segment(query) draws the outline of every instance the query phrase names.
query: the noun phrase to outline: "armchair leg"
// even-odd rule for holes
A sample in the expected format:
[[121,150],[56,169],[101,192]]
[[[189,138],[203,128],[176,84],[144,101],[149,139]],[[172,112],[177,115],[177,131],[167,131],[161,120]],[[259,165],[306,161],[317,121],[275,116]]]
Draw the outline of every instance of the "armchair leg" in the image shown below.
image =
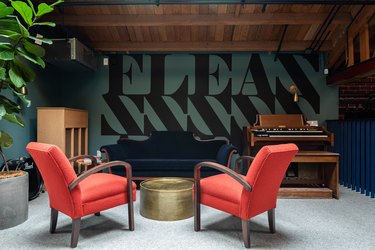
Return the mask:
[[94,216],[100,216],[101,215],[100,212],[98,212],[94,214],[96,215]]
[[275,208],[268,210],[268,214],[269,228],[271,233],[275,233],[276,229],[275,231]]
[[242,224],[242,229],[243,239],[245,247],[246,248],[250,248],[250,222],[246,220],[242,219],[241,218]]
[[135,226],[134,225],[134,211],[133,200],[130,200],[128,204],[128,213],[129,229],[130,231],[134,231]]
[[71,243],[71,248],[73,248],[77,247],[78,241],[80,230],[81,218],[77,218],[72,220],[72,226]]
[[200,202],[200,198],[197,194],[197,191],[194,195],[194,230],[196,231],[200,231],[201,227],[201,215]]
[[58,216],[58,211],[52,208],[51,209],[50,224],[50,233],[55,233],[56,227]]

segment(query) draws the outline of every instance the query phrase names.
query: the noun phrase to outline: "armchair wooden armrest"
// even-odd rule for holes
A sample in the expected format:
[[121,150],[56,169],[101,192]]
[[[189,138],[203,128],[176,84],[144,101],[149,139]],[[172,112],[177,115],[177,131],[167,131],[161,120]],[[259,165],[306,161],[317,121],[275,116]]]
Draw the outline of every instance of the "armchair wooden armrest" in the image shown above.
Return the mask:
[[72,157],[68,159],[70,163],[71,162],[74,162],[80,159],[89,158],[92,162],[92,164],[94,167],[97,166],[97,159],[92,155],[80,155],[78,156]]
[[238,173],[240,164],[240,162],[246,161],[247,163],[248,161],[247,166],[248,168],[250,164],[248,163],[253,161],[255,157],[251,156],[241,156],[239,157],[235,160],[235,167],[234,171]]
[[240,175],[231,169],[227,167],[217,163],[211,162],[202,162],[195,165],[194,172],[195,185],[199,190],[200,174],[200,169],[203,167],[207,167],[215,169],[224,173],[227,174],[234,179],[243,186],[246,190],[250,192],[252,189],[251,185]]
[[131,166],[129,163],[121,161],[110,161],[112,162],[105,163],[97,166],[85,172],[69,184],[68,188],[71,190],[77,186],[78,184],[91,175],[98,172],[111,167],[116,166],[124,166],[126,170],[126,175],[128,186],[128,194],[130,193],[131,197],[132,195],[132,191],[131,193],[132,187],[132,171]]

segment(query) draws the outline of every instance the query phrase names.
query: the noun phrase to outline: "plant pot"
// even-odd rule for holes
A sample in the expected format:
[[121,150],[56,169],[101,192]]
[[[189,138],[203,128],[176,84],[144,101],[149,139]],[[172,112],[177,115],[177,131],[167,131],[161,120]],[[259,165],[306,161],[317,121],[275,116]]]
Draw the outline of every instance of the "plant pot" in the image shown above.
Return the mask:
[[23,171],[25,173],[21,176],[0,179],[0,230],[9,228],[20,224],[27,220],[28,216],[28,201],[29,177],[28,173]]

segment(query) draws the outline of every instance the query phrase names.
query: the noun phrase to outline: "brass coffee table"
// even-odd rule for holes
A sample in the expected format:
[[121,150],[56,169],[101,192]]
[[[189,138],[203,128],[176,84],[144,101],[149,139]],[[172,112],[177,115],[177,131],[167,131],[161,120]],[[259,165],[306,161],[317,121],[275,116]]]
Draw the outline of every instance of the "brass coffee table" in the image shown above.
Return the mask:
[[192,191],[193,181],[181,178],[156,178],[143,181],[140,185],[140,214],[144,217],[151,219],[163,221],[172,221],[185,219],[193,216],[193,212]]

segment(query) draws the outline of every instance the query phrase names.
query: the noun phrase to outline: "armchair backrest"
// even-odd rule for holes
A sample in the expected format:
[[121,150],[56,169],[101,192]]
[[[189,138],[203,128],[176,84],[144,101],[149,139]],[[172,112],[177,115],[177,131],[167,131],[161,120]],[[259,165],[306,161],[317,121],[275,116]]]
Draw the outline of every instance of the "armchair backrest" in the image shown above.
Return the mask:
[[265,146],[258,152],[250,166],[245,179],[252,187],[252,191],[247,193],[246,189],[242,191],[241,212],[241,217],[247,219],[276,207],[276,202],[279,188],[283,178],[290,163],[298,151],[298,147],[294,144],[290,143],[288,144],[284,144]]
[[42,176],[48,192],[51,207],[68,215],[74,216],[75,210],[76,205],[80,205],[81,195],[79,186],[71,191],[68,189],[68,185],[77,177],[73,168],[69,161],[61,149],[54,145],[35,142],[30,142],[26,148],[35,162]]

